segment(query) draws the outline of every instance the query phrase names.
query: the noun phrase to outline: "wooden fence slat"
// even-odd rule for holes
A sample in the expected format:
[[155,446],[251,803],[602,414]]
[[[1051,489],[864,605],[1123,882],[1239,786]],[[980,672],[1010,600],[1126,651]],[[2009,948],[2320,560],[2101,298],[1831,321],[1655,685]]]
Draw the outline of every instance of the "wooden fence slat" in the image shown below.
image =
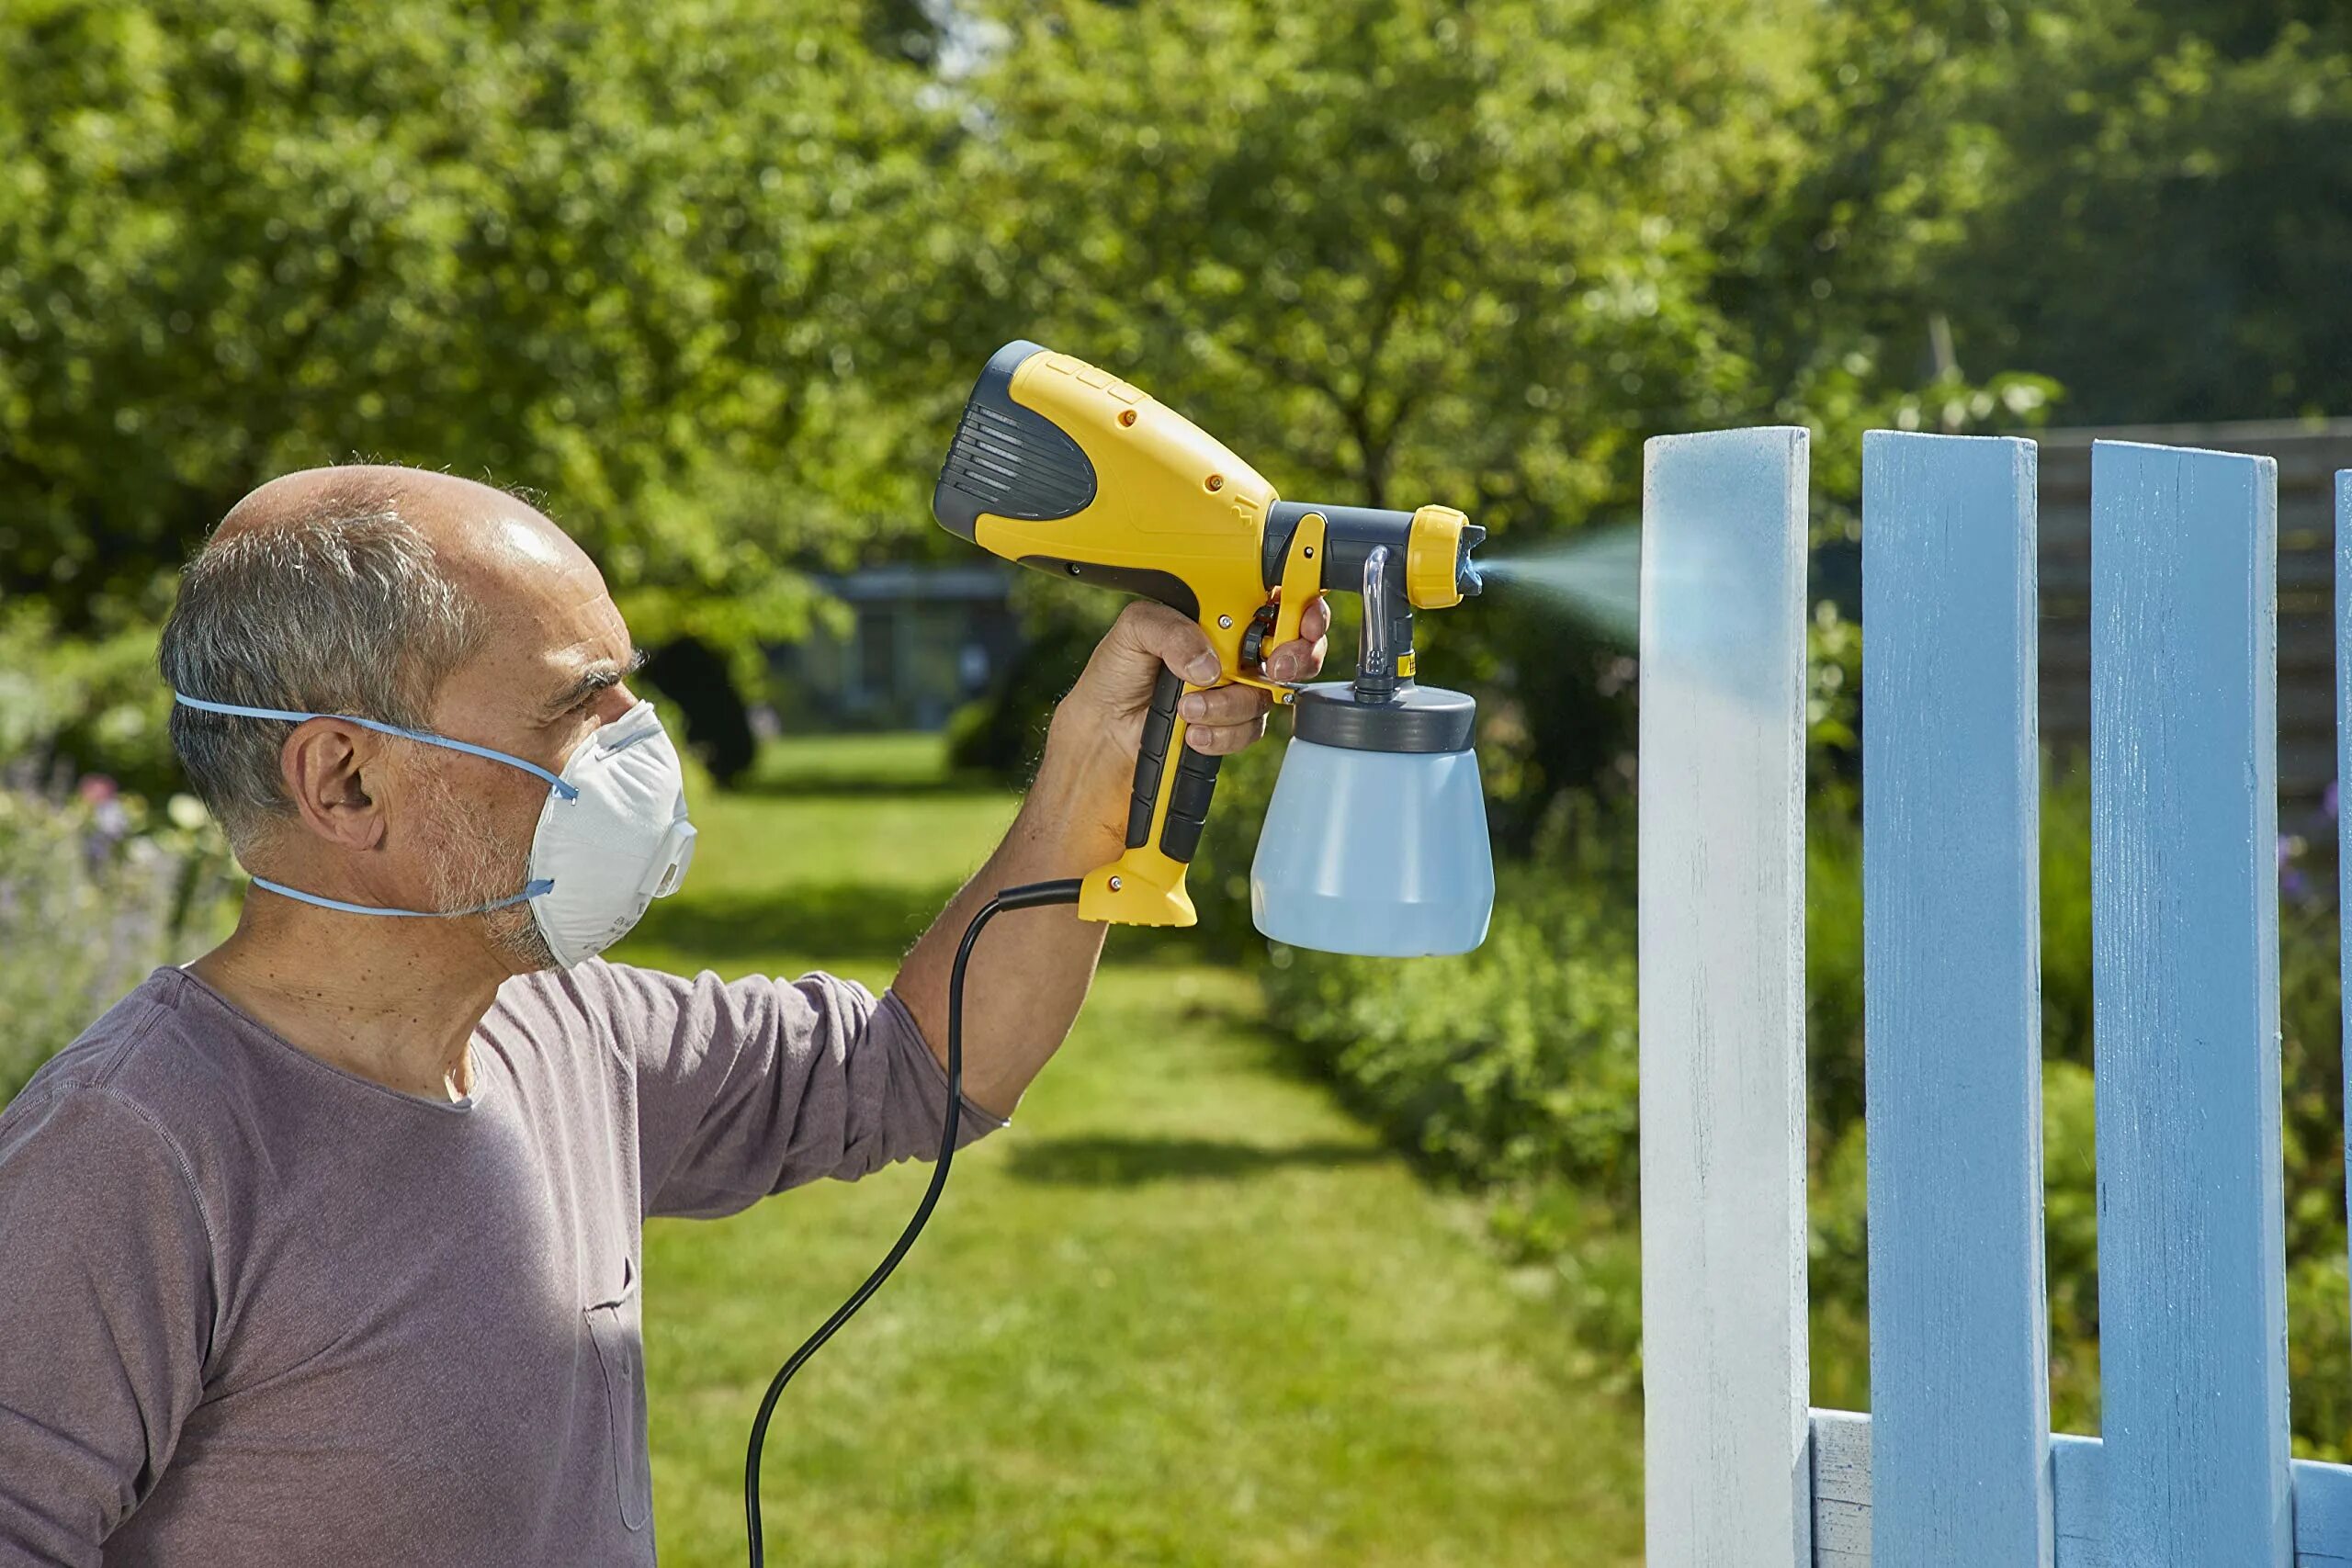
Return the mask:
[[1647,1548],[1650,1568],[1785,1568],[1812,1562],[1808,1453],[1803,911],[1808,438],[1801,428],[1764,428],[1652,439],[1645,448],[1640,813],[1640,1089]]
[[2052,1439],[2052,1458],[2057,1568],[2111,1568],[2107,1538],[2110,1516],[2106,1481],[2105,1449],[2098,1439],[2066,1435]]
[[[1813,1414],[1816,1568],[1871,1568],[1873,1498],[1871,1416],[1819,1409]],[[2099,1438],[2059,1435],[2050,1439],[2055,1568],[2124,1568],[2134,1562],[2109,1550],[2109,1453]],[[2352,1467],[2301,1460],[2292,1461],[2294,1568],[2352,1568]],[[1891,1568],[1909,1568],[1908,1559],[1881,1558]]]
[[1815,1545],[1815,1568],[1869,1568],[1872,1555],[1871,1416],[1851,1413],[1817,1410],[1812,1413],[1812,1461]]
[[2102,1371],[2109,1559],[2137,1568],[2211,1568],[2215,1563],[2287,1565],[2291,1549],[2286,1377],[2278,998],[2275,761],[2275,466],[2269,458],[2102,442],[2093,452],[2093,919]]
[[[2335,664],[2336,760],[2334,776],[2339,792],[2336,806],[2338,831],[2339,911],[2352,911],[2352,852],[2347,852],[2342,827],[2345,806],[2340,795],[2342,780],[2352,775],[2352,468],[2335,474]],[[2352,922],[2339,935],[2339,961],[2343,997],[2352,997]],[[2352,1212],[2352,1093],[2342,1097],[2346,1118],[2346,1174],[2347,1212]],[[2352,1082],[2352,1050],[2343,1049],[2352,1031],[2339,1026],[2340,1062],[2346,1070],[2345,1082]]]
[[1874,1557],[1907,1568],[2051,1568],[2052,1542],[2048,1469],[2047,1327],[2042,1261],[2036,682],[2035,446],[2026,440],[1870,432],[1864,436],[1862,547],[1864,885],[1869,1277]]

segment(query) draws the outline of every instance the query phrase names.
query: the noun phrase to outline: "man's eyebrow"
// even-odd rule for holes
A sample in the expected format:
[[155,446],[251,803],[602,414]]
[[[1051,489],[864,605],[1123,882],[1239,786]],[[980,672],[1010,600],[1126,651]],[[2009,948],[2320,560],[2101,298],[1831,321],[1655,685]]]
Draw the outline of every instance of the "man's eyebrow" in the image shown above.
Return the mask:
[[560,715],[598,694],[619,683],[639,671],[647,661],[649,655],[640,648],[633,647],[626,662],[602,660],[591,664],[582,674],[547,702],[542,711],[549,715]]

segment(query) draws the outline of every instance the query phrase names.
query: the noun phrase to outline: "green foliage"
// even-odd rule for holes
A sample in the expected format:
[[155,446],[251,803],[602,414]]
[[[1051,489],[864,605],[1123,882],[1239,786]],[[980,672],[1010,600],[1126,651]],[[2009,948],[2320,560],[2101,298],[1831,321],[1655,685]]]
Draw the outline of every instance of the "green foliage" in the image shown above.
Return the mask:
[[102,773],[134,793],[161,795],[175,789],[178,772],[165,728],[171,699],[155,672],[156,627],[150,622],[130,619],[88,638],[60,638],[54,615],[44,603],[33,601],[0,606],[0,763],[13,773],[59,776],[60,784],[70,784],[85,773]]
[[[922,492],[979,355],[1023,333],[1125,370],[1227,438],[1294,495],[1469,507],[1506,550],[1630,508],[1642,438],[1657,431],[1781,418],[1813,426],[1824,536],[1850,535],[1860,430],[1871,423],[1951,430],[2030,425],[2065,391],[2087,417],[2237,417],[2352,404],[2352,295],[2335,286],[2352,254],[2352,24],[2338,6],[2072,0],[2022,13],[1965,0],[1451,6],[1442,0],[984,3],[949,15],[906,0],[824,0],[781,14],[750,0],[532,8],[409,0],[356,10],[276,0],[24,0],[0,28],[0,592],[47,599],[64,635],[103,634],[161,612],[171,570],[242,491],[285,468],[364,453],[534,486],[599,556],[644,641],[695,636],[754,676],[753,643],[797,636],[812,607],[801,568],[953,547],[923,522]],[[1486,606],[1426,628],[1430,669],[1490,694],[1505,837],[1519,845],[1560,790],[1616,787],[1628,714],[1609,648],[1571,646],[1547,619]],[[1042,676],[967,728],[976,746],[1035,728]]]
[[794,634],[809,600],[792,563],[853,556],[886,516],[900,537],[921,526],[919,476],[888,451],[898,424],[878,413],[860,367],[871,340],[859,323],[892,310],[887,258],[907,204],[931,186],[927,150],[944,122],[923,105],[922,71],[866,47],[855,0],[776,10],[751,0],[690,0],[654,8],[586,0],[552,17],[530,6],[460,7],[437,0],[345,8],[280,0],[84,4],[28,0],[0,31],[0,591],[46,594],[77,629],[108,599],[159,609],[153,585],[241,493],[270,474],[360,453],[536,487],[607,569],[643,641],[693,632],[723,648]]
[[11,1098],[43,1060],[72,1040],[157,964],[191,958],[225,931],[226,848],[195,800],[183,795],[159,811],[141,799],[99,792],[61,802],[29,791],[0,786],[0,942],[9,959],[0,969],[0,1105]]
[[1498,895],[1496,919],[1485,944],[1473,954],[1407,964],[1276,950],[1263,976],[1271,1013],[1410,1146],[1445,1173],[1479,1183],[1526,1182],[1556,1176],[1623,1209],[1635,1202],[1636,1026],[1633,952],[1621,906],[1590,884],[1565,884],[1514,867]]
[[2021,8],[1962,0],[1863,0],[1820,13],[1819,91],[1805,95],[1793,127],[1818,152],[1788,199],[1745,234],[1747,288],[1733,307],[1757,329],[1758,359],[1776,376],[1802,378],[1833,363],[1848,341],[1881,362],[1918,353],[1934,317],[1961,365],[2034,367],[2067,388],[2069,415],[2086,422],[2201,420],[2342,412],[2352,404],[2352,299],[2340,286],[2352,248],[2352,12],[2312,0],[2250,6],[2215,0],[2064,0]]
[[1074,591],[1066,581],[1025,573],[1014,582],[1012,600],[1025,623],[1023,642],[986,692],[956,711],[949,724],[949,756],[955,766],[980,770],[1002,783],[1023,785],[1034,776],[1054,708],[1076,681],[1095,646],[1122,606],[1124,596],[1090,590]]

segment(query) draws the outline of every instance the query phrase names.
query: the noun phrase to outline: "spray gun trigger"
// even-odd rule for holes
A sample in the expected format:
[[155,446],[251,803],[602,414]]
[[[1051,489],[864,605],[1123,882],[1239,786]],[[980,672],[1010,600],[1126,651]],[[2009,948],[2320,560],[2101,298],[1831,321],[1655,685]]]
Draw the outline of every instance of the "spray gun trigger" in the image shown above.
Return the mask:
[[1268,601],[1255,608],[1240,642],[1238,663],[1244,667],[1228,676],[1232,682],[1269,692],[1279,705],[1293,705],[1305,683],[1275,681],[1262,674],[1264,655],[1298,637],[1306,606],[1312,602],[1321,587],[1322,562],[1318,559],[1328,527],[1323,514],[1310,511],[1300,519],[1288,544],[1281,581]]
[[1303,690],[1303,683],[1279,682],[1248,673],[1237,673],[1230,677],[1232,683],[1247,685],[1268,692],[1278,705],[1284,705],[1295,704],[1298,691]]

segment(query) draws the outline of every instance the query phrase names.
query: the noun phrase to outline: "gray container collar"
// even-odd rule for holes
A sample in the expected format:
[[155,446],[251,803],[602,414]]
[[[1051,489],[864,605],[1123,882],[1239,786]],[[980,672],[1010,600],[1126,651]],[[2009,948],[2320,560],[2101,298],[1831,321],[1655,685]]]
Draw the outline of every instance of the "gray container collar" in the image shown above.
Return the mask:
[[1347,750],[1410,753],[1461,752],[1471,749],[1476,716],[1476,700],[1462,692],[1406,683],[1384,699],[1363,699],[1350,682],[1323,682],[1301,690],[1295,704],[1295,739]]

